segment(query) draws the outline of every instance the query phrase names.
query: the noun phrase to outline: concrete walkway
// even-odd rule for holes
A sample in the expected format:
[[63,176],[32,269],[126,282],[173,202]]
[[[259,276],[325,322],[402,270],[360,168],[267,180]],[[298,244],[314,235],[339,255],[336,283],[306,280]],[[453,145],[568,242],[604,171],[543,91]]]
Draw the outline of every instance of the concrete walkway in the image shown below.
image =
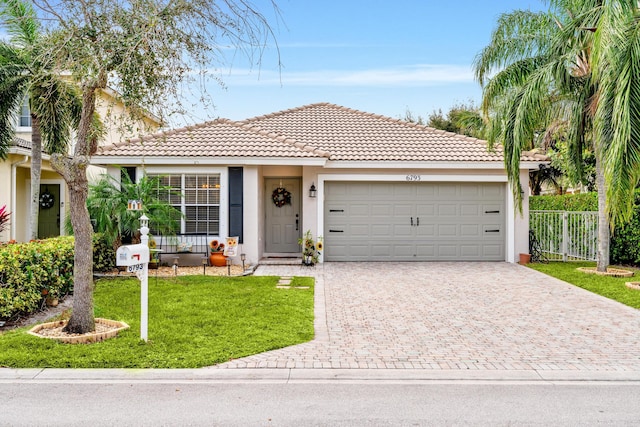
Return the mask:
[[580,378],[597,378],[597,372],[615,374],[612,378],[638,378],[640,371],[640,311],[596,295],[519,265],[504,263],[329,263],[311,268],[292,266],[260,266],[254,274],[284,276],[311,275],[316,277],[315,324],[316,338],[311,342],[240,359],[212,367],[216,369],[241,368],[346,369],[350,370],[373,369],[434,371],[499,371],[528,372],[562,371]]

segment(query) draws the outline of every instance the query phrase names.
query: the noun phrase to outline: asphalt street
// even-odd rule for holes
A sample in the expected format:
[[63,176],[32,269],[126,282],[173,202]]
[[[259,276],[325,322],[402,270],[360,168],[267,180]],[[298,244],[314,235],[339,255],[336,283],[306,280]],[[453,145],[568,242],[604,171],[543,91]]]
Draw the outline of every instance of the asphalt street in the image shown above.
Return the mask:
[[375,381],[306,382],[292,383],[249,381],[232,382],[176,381],[169,382],[136,381],[9,383],[0,384],[0,426],[232,426],[304,426],[311,425],[334,426],[357,425],[377,426],[428,425],[581,425],[637,425],[640,419],[640,409],[637,404],[640,383],[608,382],[570,382],[562,383],[518,381],[449,381],[413,382]]

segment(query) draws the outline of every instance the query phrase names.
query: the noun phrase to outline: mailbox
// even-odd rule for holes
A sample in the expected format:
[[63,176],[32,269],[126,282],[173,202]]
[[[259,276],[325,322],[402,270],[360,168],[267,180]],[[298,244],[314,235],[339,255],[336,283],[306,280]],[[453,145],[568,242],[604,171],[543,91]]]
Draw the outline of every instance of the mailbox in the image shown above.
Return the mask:
[[118,248],[116,254],[116,266],[133,266],[141,264],[149,264],[150,252],[148,246],[143,244],[136,244],[134,245],[125,245]]

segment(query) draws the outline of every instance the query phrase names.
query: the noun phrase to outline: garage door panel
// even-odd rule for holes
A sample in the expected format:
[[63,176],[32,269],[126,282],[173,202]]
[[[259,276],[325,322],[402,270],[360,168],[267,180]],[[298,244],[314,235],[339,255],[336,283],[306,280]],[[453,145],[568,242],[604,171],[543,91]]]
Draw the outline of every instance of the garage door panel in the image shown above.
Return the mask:
[[383,239],[387,240],[393,236],[393,231],[392,233],[394,227],[390,224],[372,224],[370,227],[370,232],[371,236],[375,239]]
[[402,217],[407,219],[408,220],[413,214],[413,205],[411,204],[397,204],[393,205],[393,215],[396,217]]
[[418,243],[416,246],[416,259],[424,259],[426,258],[431,260],[435,259],[436,252],[435,248],[436,248],[435,244],[429,243]]
[[427,239],[436,237],[436,226],[432,224],[427,224],[425,225],[424,226],[422,222],[419,227],[415,227],[414,230],[416,237],[420,239]]
[[377,204],[372,204],[370,207],[370,215],[373,216],[378,216],[388,217],[393,215],[394,210],[394,206],[375,203]]
[[482,260],[504,260],[505,242],[504,183],[388,183],[366,182],[338,183],[326,182],[325,187],[325,261],[343,261]]
[[413,233],[412,227],[407,224],[402,224],[404,225],[394,225],[389,237],[387,238],[393,238],[395,239],[400,238],[404,239],[412,237]]
[[458,196],[459,192],[459,184],[440,183],[435,187],[437,190],[437,195],[440,196],[441,200],[454,199]]
[[476,224],[461,224],[460,227],[460,236],[464,238],[471,237],[479,237],[481,234],[480,230],[480,226]]
[[437,246],[437,254],[438,258],[457,259],[459,254],[458,255],[459,246],[450,244],[441,244]]
[[476,204],[461,204],[460,207],[460,215],[463,216],[479,216],[481,208]]
[[481,245],[477,244],[461,244],[460,247],[460,254],[461,258],[465,258],[467,259],[472,258],[476,259],[480,257],[482,252]]
[[356,238],[362,238],[369,239],[370,231],[370,226],[367,224],[352,224],[346,227],[348,235],[352,236]]
[[437,236],[440,237],[456,237],[458,234],[457,229],[458,229],[457,225],[451,224],[445,224],[437,226]]
[[367,204],[358,204],[354,203],[349,205],[346,211],[347,215],[352,216],[350,217],[357,216],[365,217],[369,216],[369,211],[370,213],[371,207]]
[[479,184],[460,184],[460,196],[464,199],[473,198],[477,199],[478,197],[482,195],[483,187]]
[[435,205],[433,204],[419,203],[417,204],[416,205],[416,215],[417,217],[421,217],[434,216],[435,209]]
[[499,259],[499,257],[503,257],[502,246],[503,245],[496,244],[490,245],[492,244],[483,244],[482,247],[482,257],[484,258]]
[[446,217],[457,216],[457,211],[458,205],[454,204],[439,204],[438,207],[438,216],[444,216]]

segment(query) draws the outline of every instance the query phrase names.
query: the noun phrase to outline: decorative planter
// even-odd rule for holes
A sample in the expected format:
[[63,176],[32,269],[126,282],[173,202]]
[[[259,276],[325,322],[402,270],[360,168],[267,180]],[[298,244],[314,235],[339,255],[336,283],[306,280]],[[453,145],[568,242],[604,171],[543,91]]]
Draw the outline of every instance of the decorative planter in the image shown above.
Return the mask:
[[148,265],[148,268],[151,269],[158,269],[159,263],[158,265],[158,261],[150,261]]
[[596,267],[580,267],[576,270],[589,274],[593,274],[605,276],[618,277],[631,277],[634,275],[633,271],[628,270],[609,267],[606,272],[601,272],[596,270]]
[[626,282],[625,284],[628,288],[636,290],[640,290],[640,282]]
[[225,256],[224,256],[223,252],[215,252],[210,255],[209,259],[212,266],[221,267],[227,266],[226,265],[226,261],[227,257]]
[[530,263],[531,258],[531,254],[522,253],[520,254],[519,255],[519,264],[524,265]]
[[28,333],[37,337],[52,339],[65,343],[75,344],[78,343],[89,343],[101,341],[114,337],[122,330],[130,328],[126,323],[102,318],[95,318],[96,330],[97,331],[81,335],[65,334],[61,333],[51,334],[47,333],[47,330],[62,329],[68,321],[63,320],[41,324],[34,326]]

